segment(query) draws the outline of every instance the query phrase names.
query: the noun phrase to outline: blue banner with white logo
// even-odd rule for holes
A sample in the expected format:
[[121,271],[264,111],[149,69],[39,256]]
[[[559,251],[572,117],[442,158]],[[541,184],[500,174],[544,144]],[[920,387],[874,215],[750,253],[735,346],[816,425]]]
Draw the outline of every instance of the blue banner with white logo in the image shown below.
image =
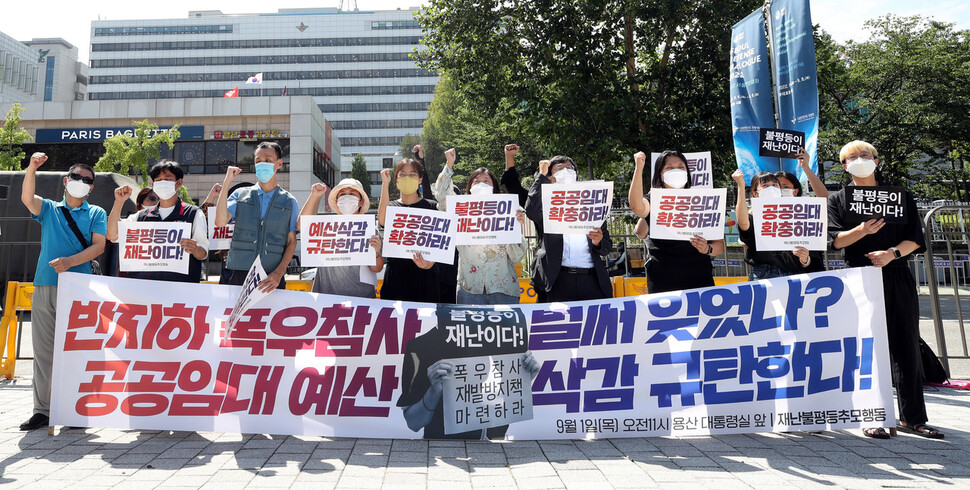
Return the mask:
[[[806,149],[810,156],[810,169],[818,173],[817,144],[819,124],[818,119],[819,111],[816,60],[814,45],[813,28],[808,0],[773,0],[770,7],[771,48],[772,64],[779,115],[779,128],[804,132],[806,136]],[[808,179],[795,159],[782,159],[783,168],[797,176],[801,182]]]
[[730,66],[730,86],[731,112],[736,159],[738,166],[745,174],[746,183],[750,185],[751,177],[759,171],[776,171],[780,169],[778,158],[758,156],[760,128],[774,128],[775,124],[771,87],[769,62],[763,16],[760,8],[735,25],[732,30],[732,44]]

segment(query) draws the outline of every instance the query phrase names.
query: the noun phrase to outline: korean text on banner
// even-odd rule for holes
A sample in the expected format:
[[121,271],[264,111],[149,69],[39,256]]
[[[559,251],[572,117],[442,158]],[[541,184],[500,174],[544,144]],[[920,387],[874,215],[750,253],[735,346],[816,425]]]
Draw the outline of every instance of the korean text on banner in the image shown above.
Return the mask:
[[738,167],[745,173],[746,184],[750,185],[751,177],[761,171],[777,172],[780,168],[779,159],[759,156],[758,151],[760,128],[776,126],[771,97],[772,93],[767,46],[762,10],[760,8],[732,27],[732,35],[730,69],[730,102],[735,153]]
[[568,184],[542,184],[542,193],[543,225],[545,233],[562,234],[585,234],[596,228],[602,228],[612,206],[613,194],[613,181],[588,181]]
[[327,267],[357,265],[370,266],[376,265],[376,256],[369,243],[370,237],[375,235],[375,215],[324,215],[322,216],[300,216],[301,238],[301,266],[319,266]]
[[797,159],[797,155],[800,154],[800,150],[805,147],[805,136],[804,132],[771,128],[761,128],[760,133],[759,154],[763,156],[787,158],[793,158]]
[[233,234],[234,224],[229,224],[220,228],[215,226],[216,214],[216,206],[210,206],[207,211],[207,223],[209,239],[209,250],[229,250]]
[[[809,0],[773,0],[770,5],[770,18],[772,69],[775,82],[775,92],[778,109],[778,128],[797,131],[805,134],[805,147],[810,157],[809,166],[813,172],[818,172],[817,144],[819,124],[819,111],[816,58]],[[792,159],[782,159],[783,169],[794,174],[801,181],[806,181],[807,177],[797,161]],[[770,124],[763,127],[774,126]]]
[[181,239],[191,237],[191,223],[155,222],[146,222],[121,220],[118,224],[119,240],[119,267],[122,272],[169,272],[187,274],[189,269],[189,253],[184,250],[180,244]]
[[905,188],[897,186],[847,186],[845,191],[846,199],[846,223],[861,223],[871,219],[881,219],[888,223],[905,223],[907,219],[906,211]]
[[517,197],[510,194],[492,194],[490,195],[458,195],[448,196],[447,201],[448,212],[456,216],[456,245],[464,245],[513,244],[522,243],[522,229],[516,218],[518,207]]
[[792,198],[780,197],[782,198],[751,198],[754,219],[752,225],[756,227],[755,231],[756,247],[758,251],[791,251],[800,246],[810,250],[824,251],[827,246],[827,198],[804,197]]
[[252,306],[271,293],[261,291],[258,287],[259,283],[266,279],[267,275],[262,266],[260,257],[257,255],[255,260],[248,272],[240,290],[225,326],[225,338],[229,339],[241,316]]
[[383,244],[383,256],[411,259],[415,253],[421,253],[426,260],[438,263],[452,264],[454,260],[454,248],[456,244],[454,239],[456,224],[454,215],[443,212],[410,207],[389,206],[386,211]]
[[[683,153],[687,160],[687,164],[691,177],[691,188],[713,188],[713,181],[711,151],[701,152]],[[662,153],[651,153],[650,161],[648,162],[652,178],[652,173],[655,168],[655,162]]]
[[649,235],[651,239],[666,239],[688,241],[696,234],[708,240],[724,239],[724,221],[726,205],[726,189],[677,189],[655,188],[650,191],[651,206],[650,212]]
[[[540,367],[531,384],[533,419],[511,422],[503,436],[512,439],[566,439],[717,434],[882,427],[895,421],[881,271],[868,266],[677,292],[569,303],[505,306],[521,328],[467,328],[468,321],[449,321],[462,307],[362,299],[279,290],[244,311],[231,333],[221,331],[239,290],[233,287],[187,284],[171,289],[166,283],[65,272],[60,276],[58,302],[51,413],[52,424],[139,429],[233,432],[383,438],[420,438],[431,426],[409,427],[403,409],[421,401],[420,397],[402,405],[402,385],[428,381],[426,361],[489,356],[494,360],[512,352],[484,351],[486,345],[523,345]],[[434,331],[457,350],[444,352],[423,340]],[[441,400],[434,411],[443,432]],[[402,367],[411,361],[410,376]]]

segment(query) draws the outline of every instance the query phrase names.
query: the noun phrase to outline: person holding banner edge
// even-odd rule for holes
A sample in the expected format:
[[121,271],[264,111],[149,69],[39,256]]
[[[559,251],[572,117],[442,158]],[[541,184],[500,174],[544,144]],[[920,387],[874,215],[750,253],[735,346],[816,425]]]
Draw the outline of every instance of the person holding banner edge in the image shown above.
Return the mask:
[[[695,234],[689,242],[676,240],[659,239],[653,240],[649,238],[649,224],[650,204],[649,197],[643,194],[642,176],[647,157],[644,152],[639,152],[634,155],[635,169],[628,195],[631,209],[639,219],[634,233],[645,241],[649,256],[646,266],[646,271],[649,293],[656,293],[714,286],[712,257],[724,253],[724,240],[709,241]],[[692,183],[686,157],[680,151],[666,150],[656,159],[650,188],[689,188]]]
[[[904,196],[907,219],[906,223],[887,223],[882,219],[870,219],[861,223],[847,223],[847,194],[853,186],[875,186],[879,183],[874,173],[879,163],[877,150],[867,142],[855,140],[842,147],[839,157],[844,169],[852,175],[852,186],[847,186],[831,194],[828,199],[829,232],[834,249],[843,249],[848,267],[876,266],[882,270],[890,360],[897,393],[900,430],[933,439],[943,439],[944,433],[925,424],[928,420],[922,388],[922,369],[919,345],[919,307],[915,280],[907,264],[909,256],[926,250],[916,202],[907,191]],[[884,439],[890,437],[883,428],[866,428],[863,433],[868,437]]]
[[613,248],[607,227],[595,228],[585,235],[544,233],[543,224],[542,186],[546,184],[576,182],[576,166],[570,157],[561,155],[539,162],[539,173],[530,190],[526,206],[526,215],[535,225],[539,243],[533,268],[533,284],[537,291],[541,288],[546,292],[545,300],[550,302],[612,298],[612,288],[604,259]]
[[268,277],[257,285],[262,292],[270,292],[278,288],[285,289],[285,271],[295,251],[299,204],[293,196],[278,185],[276,174],[283,166],[282,149],[278,143],[265,141],[258,144],[254,152],[254,169],[259,185],[237,189],[229,197],[228,192],[232,185],[233,179],[243,171],[237,167],[229,165],[216,206],[216,226],[223,227],[235,219],[235,226],[226,264],[230,272],[226,280],[227,284],[242,285],[250,268],[258,255]]
[[[383,269],[384,260],[381,254],[381,238],[375,234],[369,238],[369,244],[376,255],[376,266],[349,266],[317,267],[312,286],[311,291],[317,293],[369,298],[376,298],[375,284],[369,284],[360,279],[366,272],[361,269],[367,267],[371,273],[378,273]],[[331,209],[337,214],[343,215],[352,214],[365,214],[370,206],[370,201],[360,182],[356,179],[348,178],[339,182],[330,192],[328,203]],[[326,185],[321,183],[314,183],[311,187],[311,193],[300,212],[300,216],[313,216],[317,214],[320,201],[327,193],[328,189]]]
[[[484,245],[460,245],[456,247],[458,254],[458,281],[456,297],[458,304],[519,304],[519,288],[515,266],[524,256],[528,244],[524,234],[520,244]],[[439,210],[447,211],[447,196],[455,195],[453,181],[455,158],[452,148],[446,154],[446,164],[437,178],[434,188]],[[469,175],[465,188],[465,194],[493,194],[499,185],[498,179],[488,168],[482,167],[475,170]],[[524,212],[520,210],[515,214],[520,226],[524,226]]]
[[90,166],[82,164],[72,165],[63,180],[67,192],[60,203],[36,195],[36,172],[48,159],[44,153],[33,153],[24,176],[21,199],[33,218],[41,224],[41,247],[33,283],[34,289],[32,301],[33,391],[33,415],[19,427],[24,432],[49,426],[52,372],[55,340],[55,323],[58,291],[57,287],[59,274],[65,272],[93,274],[91,262],[104,251],[107,215],[101,207],[87,203],[87,197],[94,188],[95,171]]
[[[152,166],[148,173],[153,182],[152,190],[160,200],[155,204],[125,218],[129,221],[148,222],[182,222],[191,223],[191,238],[183,238],[179,244],[189,255],[189,270],[187,274],[167,272],[127,272],[128,278],[199,283],[202,278],[202,263],[208,256],[208,231],[204,216],[198,207],[183,202],[177,194],[177,189],[182,186],[184,174],[178,162],[162,160]],[[118,225],[122,208],[133,192],[130,186],[124,185],[114,190],[115,200],[108,217],[106,239],[115,243],[119,241]]]
[[[393,257],[385,258],[386,268],[380,294],[381,299],[437,303],[441,297],[436,262],[426,260],[421,253],[415,253],[411,260]],[[420,209],[437,210],[436,202],[418,196],[418,189],[424,170],[420,162],[414,159],[404,158],[395,165],[393,177],[400,192],[400,198],[391,202],[389,198],[389,187],[391,179],[391,169],[381,170],[382,188],[378,209],[378,222],[383,228],[388,206],[416,207]]]

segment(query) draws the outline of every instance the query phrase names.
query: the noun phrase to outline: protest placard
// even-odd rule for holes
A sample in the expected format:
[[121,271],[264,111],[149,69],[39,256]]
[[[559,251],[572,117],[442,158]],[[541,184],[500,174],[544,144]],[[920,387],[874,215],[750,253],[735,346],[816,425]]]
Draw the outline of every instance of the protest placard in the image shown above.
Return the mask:
[[602,228],[612,206],[613,192],[613,181],[588,181],[568,184],[542,184],[543,220],[544,233],[565,234],[585,234],[596,228]]
[[726,189],[676,189],[656,188],[650,190],[650,218],[649,235],[651,239],[665,239],[689,241],[693,235],[698,235],[708,240],[715,240],[724,238],[724,226]]
[[453,434],[480,429],[491,428],[531,419],[533,414],[531,379],[524,367],[522,354],[506,354],[508,355],[487,356],[447,359],[455,368],[454,376],[446,378],[443,383],[443,410],[445,423],[444,430],[445,434]]
[[[713,188],[712,163],[710,150],[703,152],[697,152],[683,153],[687,160],[687,164],[691,177],[691,188]],[[651,174],[651,180],[655,167],[655,163],[661,154],[652,152],[649,163],[648,161]]]
[[382,254],[386,257],[393,257],[411,259],[415,253],[421,253],[426,260],[438,263],[452,264],[454,260],[455,234],[455,216],[446,212],[399,206],[388,206],[386,212]]
[[257,255],[255,260],[248,272],[240,290],[225,326],[224,340],[230,338],[233,330],[242,315],[253,305],[271,293],[261,291],[258,287],[259,283],[266,279],[267,275],[262,266],[260,257]]
[[184,238],[191,238],[191,223],[177,222],[145,222],[122,220],[118,222],[119,244],[119,269],[125,272],[170,272],[184,274],[188,274],[190,254],[183,249],[179,242]]
[[376,266],[376,255],[369,243],[370,237],[375,235],[375,215],[323,215],[321,216],[300,216],[301,239],[300,256],[302,266],[314,267],[319,266],[327,267],[355,265]]
[[509,194],[492,194],[488,195],[456,195],[448,196],[447,201],[448,212],[456,216],[456,245],[479,245],[521,243],[522,239],[522,233],[521,226],[516,219],[518,208],[517,196]]
[[882,219],[888,223],[905,223],[909,217],[906,215],[905,188],[897,186],[846,186],[845,191],[847,210],[845,217],[846,223],[861,223],[871,219]]
[[790,251],[799,246],[812,250],[824,251],[827,246],[827,198],[801,197],[795,198],[781,197],[779,198],[751,198],[754,220],[756,245],[757,251]]
[[805,148],[805,133],[800,131],[770,128],[760,128],[759,147],[759,155],[766,157],[777,157],[793,159],[800,153],[800,149]]
[[229,250],[233,234],[234,224],[229,224],[222,227],[215,226],[216,218],[216,206],[210,206],[207,211],[207,221],[209,240],[209,250]]

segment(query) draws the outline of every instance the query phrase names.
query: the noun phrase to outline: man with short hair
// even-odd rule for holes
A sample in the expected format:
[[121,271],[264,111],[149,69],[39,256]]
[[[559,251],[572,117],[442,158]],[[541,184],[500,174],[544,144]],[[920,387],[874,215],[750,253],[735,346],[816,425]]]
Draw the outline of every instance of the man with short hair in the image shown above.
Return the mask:
[[21,430],[28,431],[49,426],[49,417],[54,346],[58,275],[64,271],[92,274],[91,261],[104,251],[107,219],[103,208],[88,203],[86,199],[93,189],[95,173],[91,166],[83,164],[74,164],[62,181],[68,193],[60,203],[35,195],[36,171],[48,159],[44,153],[33,153],[22,184],[22,201],[32,215],[41,225],[41,248],[34,279],[34,293],[32,299],[31,332],[33,351],[33,378],[34,412],[31,418],[19,426]]
[[262,292],[270,292],[277,288],[285,288],[285,270],[295,252],[297,225],[300,208],[297,199],[278,185],[276,174],[283,166],[282,149],[276,142],[262,142],[256,147],[254,164],[258,185],[239,189],[228,195],[233,180],[242,170],[232,165],[228,168],[217,203],[216,226],[225,226],[234,219],[235,226],[226,264],[230,272],[225,282],[234,285],[242,285],[250,268],[258,255],[268,277],[257,285]]
[[[183,184],[184,173],[177,161],[161,160],[149,169],[149,175],[153,182],[152,189],[159,199],[158,203],[129,216],[127,221],[150,222],[182,222],[191,223],[191,238],[180,239],[180,245],[190,255],[188,274],[169,272],[127,272],[129,278],[199,283],[202,278],[202,261],[206,259],[208,251],[208,230],[204,216],[198,207],[184,202],[179,198],[177,191]],[[115,200],[108,218],[107,239],[116,243],[119,239],[118,226],[121,211],[125,202],[129,199],[133,191],[128,185],[117,188],[114,192]]]

